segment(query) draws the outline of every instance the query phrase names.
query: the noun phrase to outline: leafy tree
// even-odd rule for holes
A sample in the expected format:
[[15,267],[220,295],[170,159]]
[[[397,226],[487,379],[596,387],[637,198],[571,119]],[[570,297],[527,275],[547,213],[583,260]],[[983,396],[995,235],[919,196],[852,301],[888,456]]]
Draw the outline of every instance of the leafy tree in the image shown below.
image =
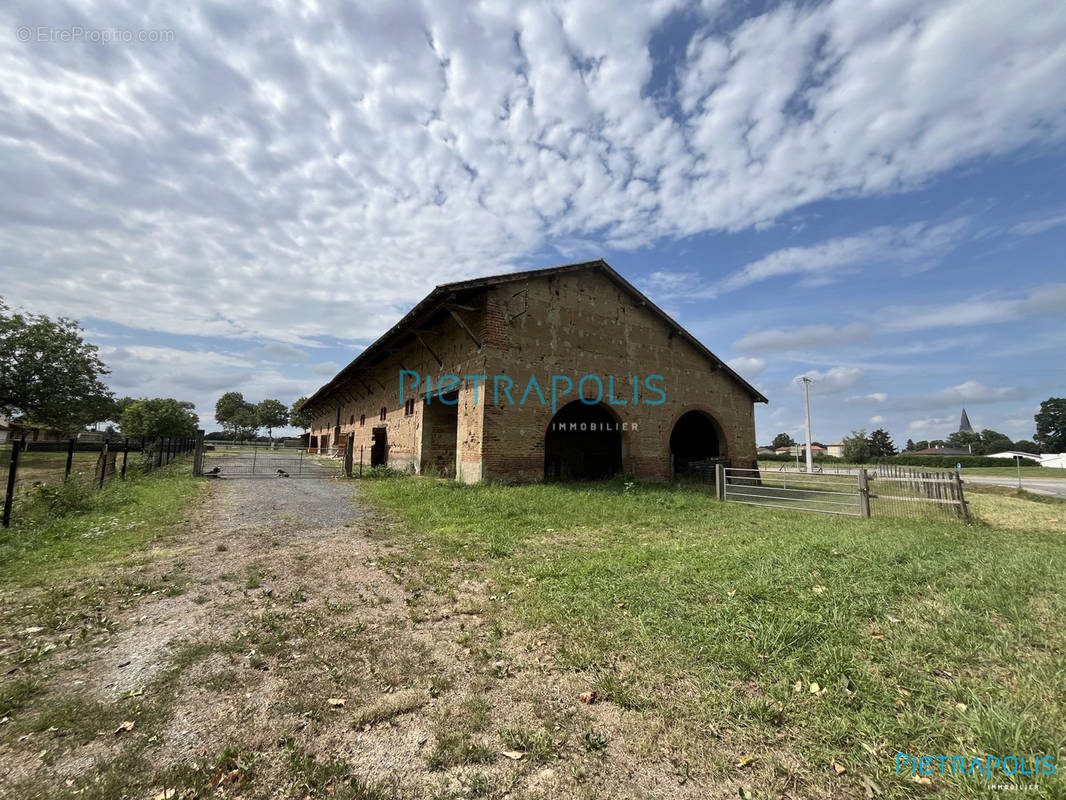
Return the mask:
[[152,398],[139,400],[128,404],[118,420],[124,436],[132,438],[174,438],[195,436],[199,419],[194,412],[194,404],[169,398]]
[[879,428],[872,432],[869,437],[870,454],[873,456],[889,456],[897,454],[897,450],[889,434],[886,430]]
[[866,463],[871,456],[871,448],[865,430],[853,430],[850,436],[843,439],[844,445],[844,457],[848,462],[859,464]]
[[215,419],[232,438],[241,441],[255,436],[260,426],[256,409],[254,405],[244,400],[243,395],[239,392],[227,392],[216,402],[215,411]]
[[282,427],[288,424],[290,419],[288,408],[277,399],[265,399],[256,405],[256,417],[259,427],[267,428],[269,440],[273,439],[272,432],[274,428]]
[[[936,440],[932,440],[927,443],[927,448],[941,448],[946,447],[948,443],[943,440],[938,439]],[[924,447],[919,449],[925,449]]]
[[908,438],[905,447],[905,451],[912,452],[918,449],[922,449],[917,446],[917,445],[912,439]]
[[312,416],[309,409],[304,409],[303,407],[308,398],[306,397],[301,397],[292,404],[289,416],[289,420],[291,425],[305,431],[311,427],[312,421]]
[[1013,449],[1013,442],[1009,437],[1002,433],[989,429],[985,429],[981,431],[980,438],[981,439],[979,447],[975,447],[975,453],[982,455],[986,455]]
[[61,317],[54,320],[42,315],[14,312],[0,299],[0,413],[11,417],[22,416],[30,424],[73,433],[88,424],[112,418],[114,414],[113,396],[100,379],[108,370],[98,356],[98,347],[83,341],[81,328],[75,321]]
[[980,433],[957,431],[950,434],[947,439],[948,446],[965,449],[971,449],[974,454],[979,454],[981,446],[981,438]]
[[771,446],[775,448],[788,447],[794,446],[796,443],[790,435],[786,433],[779,433],[773,438]]
[[1066,398],[1050,398],[1041,403],[1039,412],[1034,416],[1036,424],[1036,431],[1035,442],[1042,448],[1042,452],[1055,453],[1066,452]]
[[1033,442],[1028,440],[1020,440],[1015,442],[1014,443],[1012,449],[1016,451],[1024,452],[1034,454],[1039,454],[1041,451],[1039,447]]

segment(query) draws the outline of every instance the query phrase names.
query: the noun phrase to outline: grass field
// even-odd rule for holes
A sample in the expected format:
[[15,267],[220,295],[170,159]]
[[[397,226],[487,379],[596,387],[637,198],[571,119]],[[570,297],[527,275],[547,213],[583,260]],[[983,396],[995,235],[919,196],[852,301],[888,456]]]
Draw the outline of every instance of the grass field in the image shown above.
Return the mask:
[[[751,775],[753,786],[793,773],[797,795],[917,797],[929,789],[895,773],[895,754],[1060,755],[1066,736],[1066,590],[1066,541],[1060,505],[980,494],[974,508],[981,514],[1007,498],[1026,507],[976,525],[885,519],[861,520],[782,512],[714,502],[702,491],[616,484],[466,487],[428,480],[393,479],[360,483],[360,495],[398,517],[411,554],[397,566],[440,590],[460,580],[490,580],[510,630],[533,630],[556,645],[563,668],[583,674],[602,698],[643,717],[648,758],[667,752],[679,770],[713,776]],[[934,775],[937,797],[973,797],[985,788],[980,778]],[[1063,797],[1063,784],[1045,776],[1033,796]]]
[[[53,484],[63,481],[67,452],[38,451],[31,449],[19,453],[19,463],[17,477],[19,491],[23,491],[37,482]],[[91,476],[99,457],[99,451],[85,452],[74,452],[72,463],[72,474]],[[10,461],[10,447],[0,447],[0,487],[6,488],[7,477]]]

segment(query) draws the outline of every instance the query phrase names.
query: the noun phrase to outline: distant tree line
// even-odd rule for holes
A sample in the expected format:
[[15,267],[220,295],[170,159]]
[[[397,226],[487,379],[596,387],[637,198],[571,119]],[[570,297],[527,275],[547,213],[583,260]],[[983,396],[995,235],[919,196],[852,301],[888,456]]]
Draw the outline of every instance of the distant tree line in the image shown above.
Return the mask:
[[268,431],[268,440],[273,440],[273,429],[291,425],[305,430],[310,427],[310,415],[302,408],[307,398],[303,397],[295,401],[290,408],[277,399],[265,399],[256,403],[245,400],[242,393],[233,391],[223,394],[217,401],[215,407],[215,420],[222,427],[224,437],[238,441],[246,441],[256,439],[261,428]]

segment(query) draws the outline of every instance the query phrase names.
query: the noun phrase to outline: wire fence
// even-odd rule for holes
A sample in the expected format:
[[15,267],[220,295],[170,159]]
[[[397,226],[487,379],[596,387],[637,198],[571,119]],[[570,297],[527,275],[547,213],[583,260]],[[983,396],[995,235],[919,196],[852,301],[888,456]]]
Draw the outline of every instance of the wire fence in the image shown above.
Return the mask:
[[162,438],[158,439],[127,439],[99,442],[79,442],[75,439],[53,442],[32,442],[14,440],[0,444],[0,487],[5,491],[1,526],[9,528],[16,500],[36,487],[58,485],[70,480],[78,480],[98,489],[115,480],[124,480],[132,473],[148,473],[192,453],[195,443],[194,438]]

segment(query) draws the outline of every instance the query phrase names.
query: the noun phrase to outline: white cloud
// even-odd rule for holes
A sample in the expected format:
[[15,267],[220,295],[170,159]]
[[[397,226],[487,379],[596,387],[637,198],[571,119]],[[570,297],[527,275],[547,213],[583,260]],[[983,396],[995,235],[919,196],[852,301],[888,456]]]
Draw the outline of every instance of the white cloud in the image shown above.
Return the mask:
[[1013,233],[1025,236],[1036,235],[1052,229],[1066,224],[1066,214],[1031,220],[1014,225],[1010,230]]
[[751,357],[740,357],[732,359],[728,363],[729,367],[742,376],[750,380],[756,378],[764,369],[767,363],[763,359]]
[[[1066,7],[1054,0],[1020,0],[1014,3],[839,0],[774,8],[731,28],[710,2],[669,87],[651,92],[651,36],[683,0],[644,3],[564,2],[313,4],[225,8],[203,2],[139,7],[106,0],[92,6],[92,18],[127,28],[174,29],[169,44],[19,43],[14,35],[0,37],[0,80],[4,133],[0,141],[0,184],[20,190],[0,194],[0,278],[7,300],[45,312],[88,316],[165,332],[271,340],[301,346],[327,336],[349,339],[378,335],[434,283],[521,266],[553,248],[638,248],[663,237],[758,227],[812,201],[903,191],[970,161],[1065,137],[1066,101],[1059,78],[1066,70]],[[842,239],[829,249],[782,256],[759,270],[783,270],[823,277],[862,263],[862,244]],[[64,4],[0,7],[2,28],[83,25],[83,15]]]
[[881,415],[875,415],[869,418],[869,422],[872,424],[880,424],[884,422],[885,418]]
[[704,294],[714,296],[772,278],[792,275],[801,276],[804,286],[826,285],[842,275],[867,267],[888,263],[908,266],[912,270],[930,266],[958,241],[968,221],[961,219],[935,226],[918,223],[899,228],[883,226],[855,236],[839,238],[809,246],[784,248],[749,264],[708,289]]
[[809,377],[813,382],[810,386],[810,393],[820,395],[835,394],[862,383],[866,380],[866,372],[863,368],[838,366],[825,371],[812,370],[798,375],[792,381],[797,382],[804,376]]
[[1056,283],[1035,288],[1022,297],[1010,298],[999,298],[982,295],[955,303],[910,305],[883,309],[881,315],[887,320],[884,327],[888,330],[899,331],[910,331],[936,328],[994,324],[1008,322],[1039,316],[1066,313],[1066,284]]
[[988,386],[977,381],[966,381],[958,385],[923,394],[894,396],[882,393],[848,397],[848,401],[859,402],[872,399],[882,404],[885,411],[902,411],[943,408],[961,408],[967,405],[993,404],[1001,402],[1021,399],[1025,393],[1022,388],[1014,386]]
[[841,326],[823,325],[804,326],[787,329],[769,329],[749,333],[733,343],[734,348],[743,352],[781,352],[802,350],[811,348],[850,344],[867,340],[871,332],[870,327],[856,323]]
[[933,431],[941,433],[945,436],[951,431],[945,431],[946,426],[950,426],[953,422],[957,423],[956,419],[952,417],[934,417],[912,420],[908,426],[909,430],[913,432],[928,432]]

